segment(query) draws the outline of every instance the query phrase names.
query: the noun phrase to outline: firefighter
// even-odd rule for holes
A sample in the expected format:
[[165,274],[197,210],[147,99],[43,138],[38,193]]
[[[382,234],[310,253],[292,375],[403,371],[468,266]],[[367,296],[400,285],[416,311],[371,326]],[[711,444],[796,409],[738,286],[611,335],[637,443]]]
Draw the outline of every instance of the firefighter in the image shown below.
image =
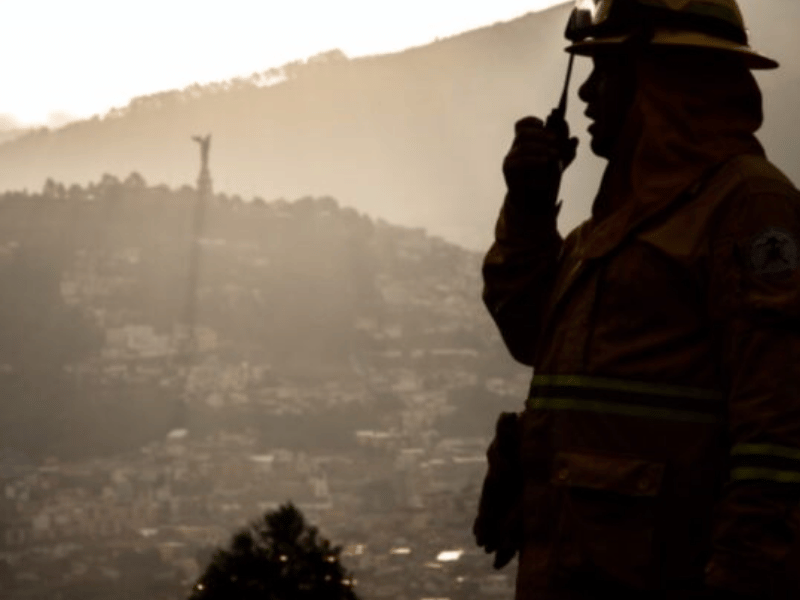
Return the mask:
[[489,465],[473,530],[478,544],[494,555],[497,569],[518,556],[516,600],[665,599],[800,599],[798,548],[800,507],[800,192],[768,159],[754,134],[762,124],[762,96],[750,70],[777,68],[777,63],[751,49],[736,0],[579,0],[569,19],[567,52],[593,59],[594,69],[578,93],[591,120],[591,150],[608,161],[590,217],[563,240],[556,227],[559,182],[576,153],[578,139],[531,116],[516,122],[514,142],[502,165],[507,191],[483,270],[485,303],[514,359],[534,369],[524,411],[501,415],[488,455]]

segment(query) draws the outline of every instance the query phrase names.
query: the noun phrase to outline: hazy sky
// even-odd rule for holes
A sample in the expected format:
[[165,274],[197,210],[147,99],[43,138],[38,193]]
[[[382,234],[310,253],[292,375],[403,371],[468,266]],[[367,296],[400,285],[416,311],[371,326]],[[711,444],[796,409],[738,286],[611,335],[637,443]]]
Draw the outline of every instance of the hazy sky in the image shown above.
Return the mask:
[[114,0],[4,0],[0,5],[0,56],[0,80],[3,92],[0,102],[0,116],[12,117],[22,124],[59,124],[70,116],[83,118],[105,113],[109,108],[124,106],[135,96],[248,74],[337,47],[351,57],[395,51],[507,19],[561,3],[565,0],[479,0],[468,2],[449,0],[405,0],[396,3],[377,0],[214,0],[139,0],[135,2]]

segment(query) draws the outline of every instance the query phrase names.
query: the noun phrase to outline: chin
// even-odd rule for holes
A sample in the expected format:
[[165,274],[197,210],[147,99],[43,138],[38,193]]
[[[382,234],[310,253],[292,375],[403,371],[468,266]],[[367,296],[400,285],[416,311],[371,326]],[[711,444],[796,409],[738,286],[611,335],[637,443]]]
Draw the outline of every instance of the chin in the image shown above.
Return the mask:
[[605,141],[595,136],[593,136],[591,140],[590,146],[593,153],[599,157],[609,159],[611,154],[609,146]]

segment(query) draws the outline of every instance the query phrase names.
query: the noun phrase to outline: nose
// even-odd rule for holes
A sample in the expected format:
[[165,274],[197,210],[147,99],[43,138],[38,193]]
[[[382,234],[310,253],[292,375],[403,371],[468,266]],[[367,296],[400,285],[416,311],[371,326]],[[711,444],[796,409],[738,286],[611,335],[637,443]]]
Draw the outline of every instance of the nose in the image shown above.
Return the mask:
[[587,79],[580,87],[578,91],[578,96],[584,103],[589,104],[593,98],[596,87],[596,73],[594,69]]

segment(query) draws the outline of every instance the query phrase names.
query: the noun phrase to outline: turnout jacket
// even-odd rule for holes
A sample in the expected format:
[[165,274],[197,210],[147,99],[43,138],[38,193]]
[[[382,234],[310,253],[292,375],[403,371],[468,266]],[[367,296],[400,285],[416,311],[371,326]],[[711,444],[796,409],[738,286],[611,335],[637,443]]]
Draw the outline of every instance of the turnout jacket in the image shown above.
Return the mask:
[[[562,597],[544,594],[586,574],[648,593],[708,586],[757,598],[800,598],[800,504],[800,192],[767,158],[752,133],[761,124],[760,97],[753,79],[738,72],[692,78],[681,72],[650,57],[639,65],[639,90],[614,159],[610,162],[589,219],[563,239],[555,227],[559,208],[537,216],[509,192],[497,222],[496,239],[484,262],[484,300],[513,357],[534,369],[527,405],[519,417],[521,481],[521,541],[516,598],[520,600]],[[720,96],[732,104],[729,114],[713,112]]]

